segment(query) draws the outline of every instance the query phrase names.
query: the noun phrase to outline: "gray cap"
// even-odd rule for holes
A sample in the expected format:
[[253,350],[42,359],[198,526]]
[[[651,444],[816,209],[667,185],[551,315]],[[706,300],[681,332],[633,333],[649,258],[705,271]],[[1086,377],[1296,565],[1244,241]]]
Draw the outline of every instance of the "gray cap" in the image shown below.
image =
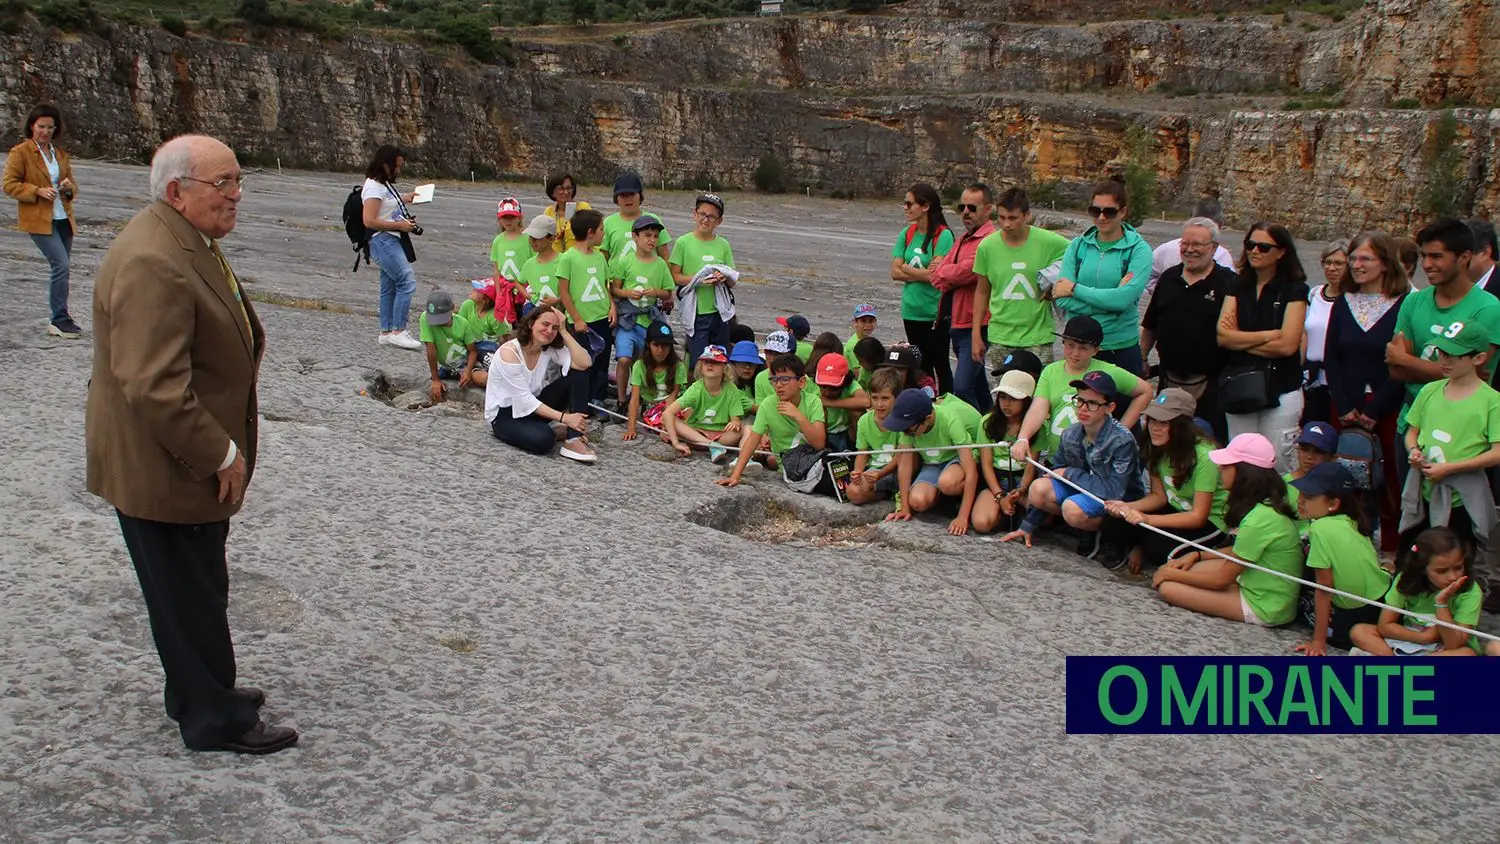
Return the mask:
[[527,237],[538,239],[554,237],[557,233],[556,218],[543,214],[537,214],[524,229],[524,233]]
[[440,290],[435,290],[427,297],[425,313],[428,325],[435,326],[445,326],[451,324],[454,310],[454,303],[452,297],[447,292]]

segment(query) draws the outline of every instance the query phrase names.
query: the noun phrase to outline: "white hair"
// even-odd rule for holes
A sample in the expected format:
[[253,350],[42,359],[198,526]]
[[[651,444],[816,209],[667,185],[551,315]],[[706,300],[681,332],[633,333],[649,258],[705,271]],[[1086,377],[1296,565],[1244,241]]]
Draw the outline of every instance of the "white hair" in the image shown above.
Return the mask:
[[197,156],[205,147],[205,142],[216,140],[208,136],[189,134],[172,138],[158,148],[152,159],[150,174],[150,189],[153,200],[166,201],[168,185],[174,181],[179,182],[190,176]]
[[1208,217],[1199,216],[1190,218],[1184,222],[1183,227],[1184,233],[1188,228],[1195,227],[1201,227],[1206,229],[1210,234],[1211,240],[1216,243],[1219,241],[1220,229],[1217,223]]

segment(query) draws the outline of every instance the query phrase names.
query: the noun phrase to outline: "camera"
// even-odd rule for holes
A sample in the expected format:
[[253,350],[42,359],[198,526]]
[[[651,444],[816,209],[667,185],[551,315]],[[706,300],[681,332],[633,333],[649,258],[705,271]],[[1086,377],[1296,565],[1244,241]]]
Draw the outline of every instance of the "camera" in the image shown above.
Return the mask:
[[415,221],[412,221],[413,225],[412,229],[410,230],[410,234],[415,236],[419,236],[423,235],[424,231],[421,226],[416,224]]
[[71,187],[65,186],[60,189],[60,194],[63,200],[66,201],[71,202],[74,196],[74,191]]

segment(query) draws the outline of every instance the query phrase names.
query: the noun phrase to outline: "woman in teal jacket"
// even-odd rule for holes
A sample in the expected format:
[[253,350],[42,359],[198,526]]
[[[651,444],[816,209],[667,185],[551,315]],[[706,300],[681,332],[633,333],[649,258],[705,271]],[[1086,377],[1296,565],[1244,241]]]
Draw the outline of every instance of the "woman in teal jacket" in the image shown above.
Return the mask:
[[1064,255],[1059,279],[1053,287],[1052,296],[1067,316],[1091,316],[1104,328],[1104,339],[1097,358],[1114,364],[1134,374],[1144,375],[1145,370],[1140,348],[1140,324],[1138,304],[1149,278],[1152,261],[1152,249],[1135,229],[1124,222],[1128,207],[1124,185],[1115,181],[1105,181],[1095,186],[1088,212],[1095,224],[1085,234],[1073,240]]

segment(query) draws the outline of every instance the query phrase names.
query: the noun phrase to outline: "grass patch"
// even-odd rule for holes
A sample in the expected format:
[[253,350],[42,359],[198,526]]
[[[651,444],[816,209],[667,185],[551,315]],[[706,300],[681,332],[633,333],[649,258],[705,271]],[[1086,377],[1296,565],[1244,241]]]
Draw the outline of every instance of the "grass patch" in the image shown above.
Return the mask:
[[[304,310],[330,312],[344,314],[362,314],[366,312],[344,305],[321,300],[294,296],[273,292],[251,291],[247,294],[250,300],[259,303]],[[248,284],[256,283],[254,279],[241,275],[241,280]]]
[[440,645],[460,654],[469,654],[477,650],[478,644],[474,639],[462,634],[446,634],[437,638]]

